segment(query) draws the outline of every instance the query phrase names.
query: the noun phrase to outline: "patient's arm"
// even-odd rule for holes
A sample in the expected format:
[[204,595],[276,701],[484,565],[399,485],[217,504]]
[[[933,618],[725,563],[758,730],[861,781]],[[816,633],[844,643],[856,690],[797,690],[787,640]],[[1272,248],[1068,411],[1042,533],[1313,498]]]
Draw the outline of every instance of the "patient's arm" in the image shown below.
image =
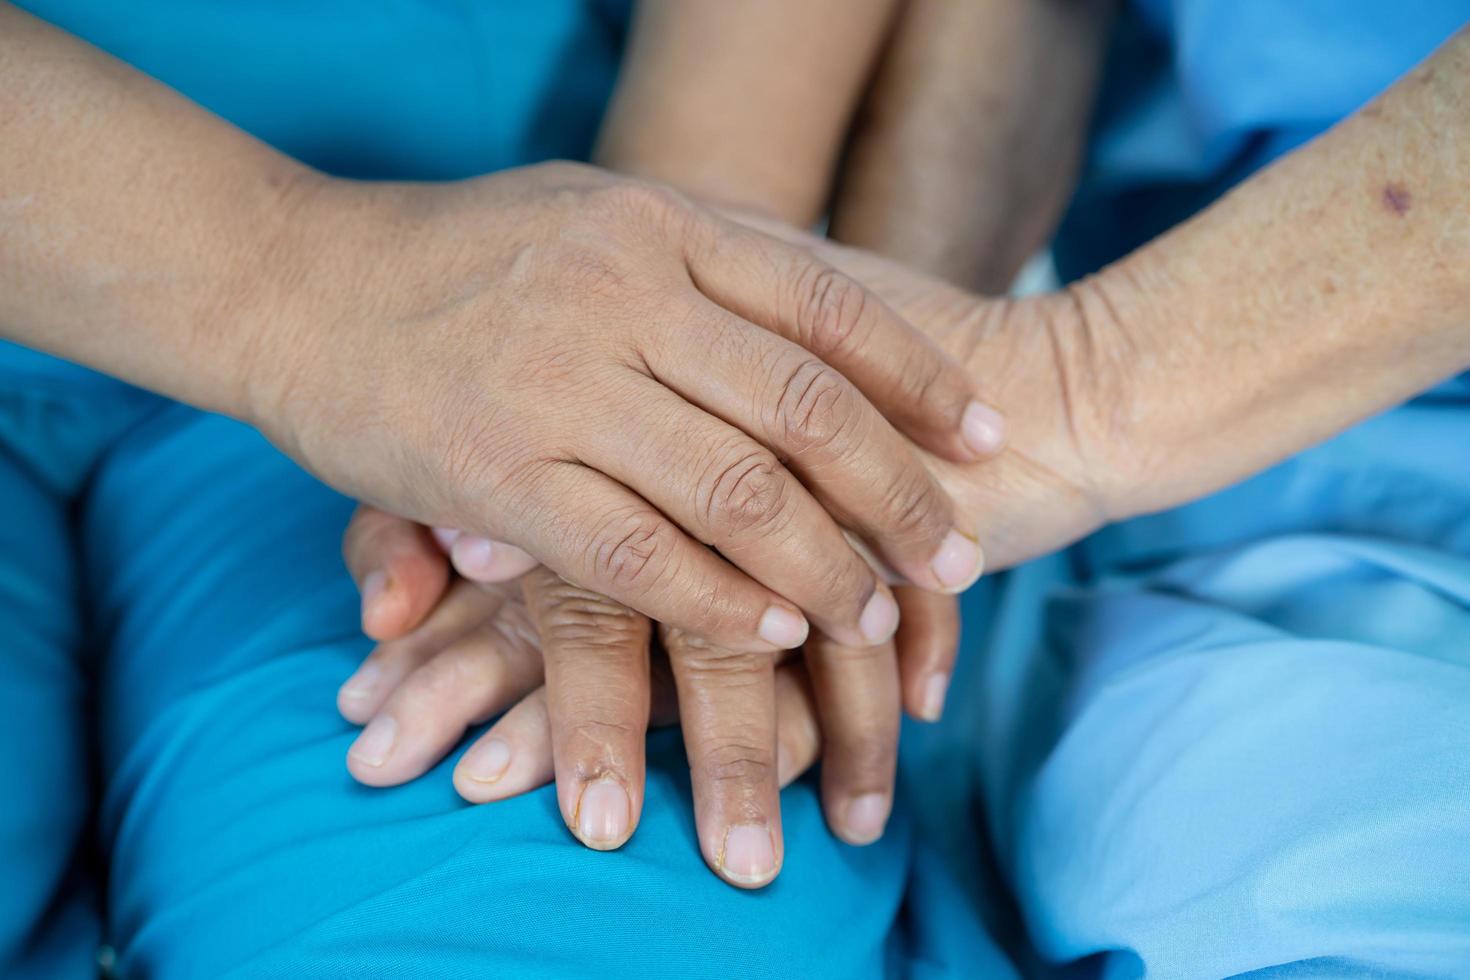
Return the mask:
[[932,461],[945,485],[978,524],[992,569],[1052,551],[1106,522],[1182,504],[1244,479],[1470,367],[1470,31],[1463,31],[1382,96],[1316,140],[1256,175],[1218,203],[1098,275],[1051,296],[1009,303],[982,300],[868,256],[816,243],[964,362],[1011,423],[1010,448],[996,461],[963,468]]

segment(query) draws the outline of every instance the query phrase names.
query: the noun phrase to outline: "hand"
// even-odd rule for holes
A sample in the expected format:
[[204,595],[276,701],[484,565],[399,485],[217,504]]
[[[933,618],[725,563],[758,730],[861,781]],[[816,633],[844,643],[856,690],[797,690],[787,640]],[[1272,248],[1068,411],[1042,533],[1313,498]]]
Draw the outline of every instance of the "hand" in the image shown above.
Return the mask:
[[395,512],[516,544],[567,579],[730,649],[768,652],[801,644],[810,622],[847,645],[865,647],[891,638],[898,616],[891,594],[844,538],[843,527],[856,532],[911,583],[940,592],[963,589],[980,571],[972,528],[956,525],[950,504],[885,415],[925,447],[968,460],[999,447],[998,419],[975,399],[968,377],[879,302],[809,253],[720,218],[660,189],[573,165],[547,165],[452,185],[329,185],[308,195],[310,242],[281,248],[298,262],[307,250],[316,260],[293,272],[295,301],[251,374],[261,427],[329,483]]
[[1106,523],[1141,512],[1157,494],[1162,469],[1158,451],[1138,422],[1148,398],[1148,378],[1134,374],[1140,360],[1128,328],[1115,317],[1125,291],[1137,307],[1133,287],[1106,273],[1051,294],[1016,300],[981,297],[867,251],[845,247],[757,215],[740,213],[738,219],[810,252],[858,280],[960,364],[1008,419],[1007,451],[979,465],[957,465],[921,451],[924,464],[955,501],[958,512],[977,529],[989,570],[1000,570],[1065,547]]
[[[862,844],[879,837],[891,803],[898,703],[892,671],[893,645],[851,651],[814,639],[803,658],[773,665],[772,657],[713,648],[666,629],[650,660],[648,620],[540,569],[516,584],[451,583],[444,552],[421,526],[363,506],[350,525],[343,547],[355,579],[391,583],[364,594],[364,626],[383,642],[338,694],[343,716],[368,727],[349,753],[349,770],[369,785],[393,785],[418,777],[454,746],[467,728],[516,703],[460,760],[453,779],[462,796],[474,803],[500,799],[538,787],[556,775],[561,809],[568,826],[588,846],[604,849],[621,845],[634,831],[641,813],[645,725],[672,722],[682,702],[702,852],[712,869],[733,884],[755,888],[775,878],[783,853],[777,787],[786,785],[823,753],[823,797],[830,824],[843,839]],[[897,640],[909,713],[932,720],[939,716],[959,626],[952,598],[900,587],[903,618]],[[851,713],[834,713],[830,707],[832,689],[855,699]],[[539,659],[545,648],[546,687],[540,687]]]

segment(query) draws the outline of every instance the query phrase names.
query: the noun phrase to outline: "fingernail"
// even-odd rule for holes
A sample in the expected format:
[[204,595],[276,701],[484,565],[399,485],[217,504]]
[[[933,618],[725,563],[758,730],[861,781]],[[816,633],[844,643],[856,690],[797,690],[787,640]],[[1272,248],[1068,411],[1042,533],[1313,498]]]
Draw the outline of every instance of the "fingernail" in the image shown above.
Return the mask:
[[941,584],[948,590],[957,592],[966,588],[978,579],[983,569],[983,555],[977,542],[955,530],[951,530],[943,540],[930,562],[931,569]]
[[847,842],[855,844],[869,844],[881,837],[886,824],[890,807],[888,795],[879,793],[871,793],[856,797],[849,802],[844,811],[844,826]]
[[349,749],[349,755],[366,765],[379,768],[386,762],[393,749],[398,732],[398,723],[391,715],[381,714],[372,719]]
[[726,877],[741,884],[752,885],[764,884],[776,875],[774,845],[768,828],[762,824],[737,824],[727,830],[719,861],[720,869]]
[[362,581],[360,593],[361,597],[361,618],[366,623],[383,594],[387,591],[388,581],[386,573],[381,570],[376,570],[367,574]]
[[491,563],[494,549],[493,543],[489,539],[465,535],[458,539],[453,550],[453,560],[456,567],[461,573],[471,578],[487,575],[492,569]]
[[577,816],[578,836],[587,846],[600,850],[612,849],[621,845],[629,833],[631,803],[628,794],[619,783],[611,779],[603,779],[585,786],[579,803]]
[[455,541],[461,533],[456,529],[441,527],[434,527],[432,533],[435,538],[446,553],[450,552]]
[[870,645],[880,643],[890,638],[896,630],[899,617],[899,609],[893,597],[879,588],[872,596],[867,603],[860,617],[859,629],[863,637]]
[[498,781],[504,774],[510,762],[512,753],[509,744],[499,738],[492,738],[477,743],[467,752],[463,761],[466,773],[474,782],[491,783]]
[[920,716],[924,720],[933,722],[939,720],[942,714],[949,681],[949,675],[942,673],[933,673],[925,681],[922,693]]
[[779,606],[773,605],[767,608],[760,621],[758,631],[760,638],[766,642],[781,649],[792,649],[801,645],[808,636],[808,624],[800,614]]
[[367,700],[373,693],[380,679],[381,671],[377,664],[370,662],[366,662],[343,684],[340,690],[340,695],[347,699],[355,701]]
[[999,452],[1005,443],[1006,427],[1004,418],[994,409],[977,401],[971,401],[962,415],[962,436],[968,447],[975,453],[988,456]]

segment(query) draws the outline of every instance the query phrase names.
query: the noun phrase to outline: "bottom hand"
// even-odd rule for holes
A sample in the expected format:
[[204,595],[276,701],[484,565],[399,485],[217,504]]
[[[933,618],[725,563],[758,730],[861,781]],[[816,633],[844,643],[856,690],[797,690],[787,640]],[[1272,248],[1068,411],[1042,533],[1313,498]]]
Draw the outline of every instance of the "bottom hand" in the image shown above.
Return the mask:
[[[617,848],[634,832],[642,808],[645,727],[674,721],[682,704],[701,849],[711,868],[732,884],[754,888],[773,880],[783,859],[778,790],[810,767],[826,742],[823,795],[829,822],[843,840],[866,844],[880,835],[891,804],[899,700],[892,675],[894,646],[854,650],[817,638],[809,645],[805,662],[724,650],[665,629],[650,658],[651,626],[643,617],[538,568],[519,583],[478,585],[450,579],[444,552],[420,526],[362,507],[348,532],[345,550],[357,581],[392,582],[364,594],[364,624],[391,623],[382,643],[343,688],[338,702],[345,718],[368,726],[349,754],[349,770],[368,785],[393,785],[418,777],[446,754],[469,727],[511,707],[462,757],[453,776],[458,791],[473,803],[508,798],[557,779],[559,804],[568,826],[588,847]],[[937,718],[952,659],[958,622],[952,598],[899,588],[905,702],[917,717]],[[836,694],[868,706],[868,710],[833,718],[818,714],[819,705]],[[387,616],[373,606],[406,613]]]

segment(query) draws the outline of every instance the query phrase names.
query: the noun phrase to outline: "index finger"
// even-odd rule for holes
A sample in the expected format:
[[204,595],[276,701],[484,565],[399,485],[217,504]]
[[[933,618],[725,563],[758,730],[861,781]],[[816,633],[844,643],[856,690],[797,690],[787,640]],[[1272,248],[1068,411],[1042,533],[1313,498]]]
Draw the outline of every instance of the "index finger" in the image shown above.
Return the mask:
[[1005,445],[1004,417],[979,397],[973,378],[922,332],[907,322],[865,287],[805,249],[722,218],[711,218],[709,226],[692,235],[687,261],[695,286],[716,304],[809,350],[851,380],[886,418],[918,444],[947,459],[966,463],[992,456]]

